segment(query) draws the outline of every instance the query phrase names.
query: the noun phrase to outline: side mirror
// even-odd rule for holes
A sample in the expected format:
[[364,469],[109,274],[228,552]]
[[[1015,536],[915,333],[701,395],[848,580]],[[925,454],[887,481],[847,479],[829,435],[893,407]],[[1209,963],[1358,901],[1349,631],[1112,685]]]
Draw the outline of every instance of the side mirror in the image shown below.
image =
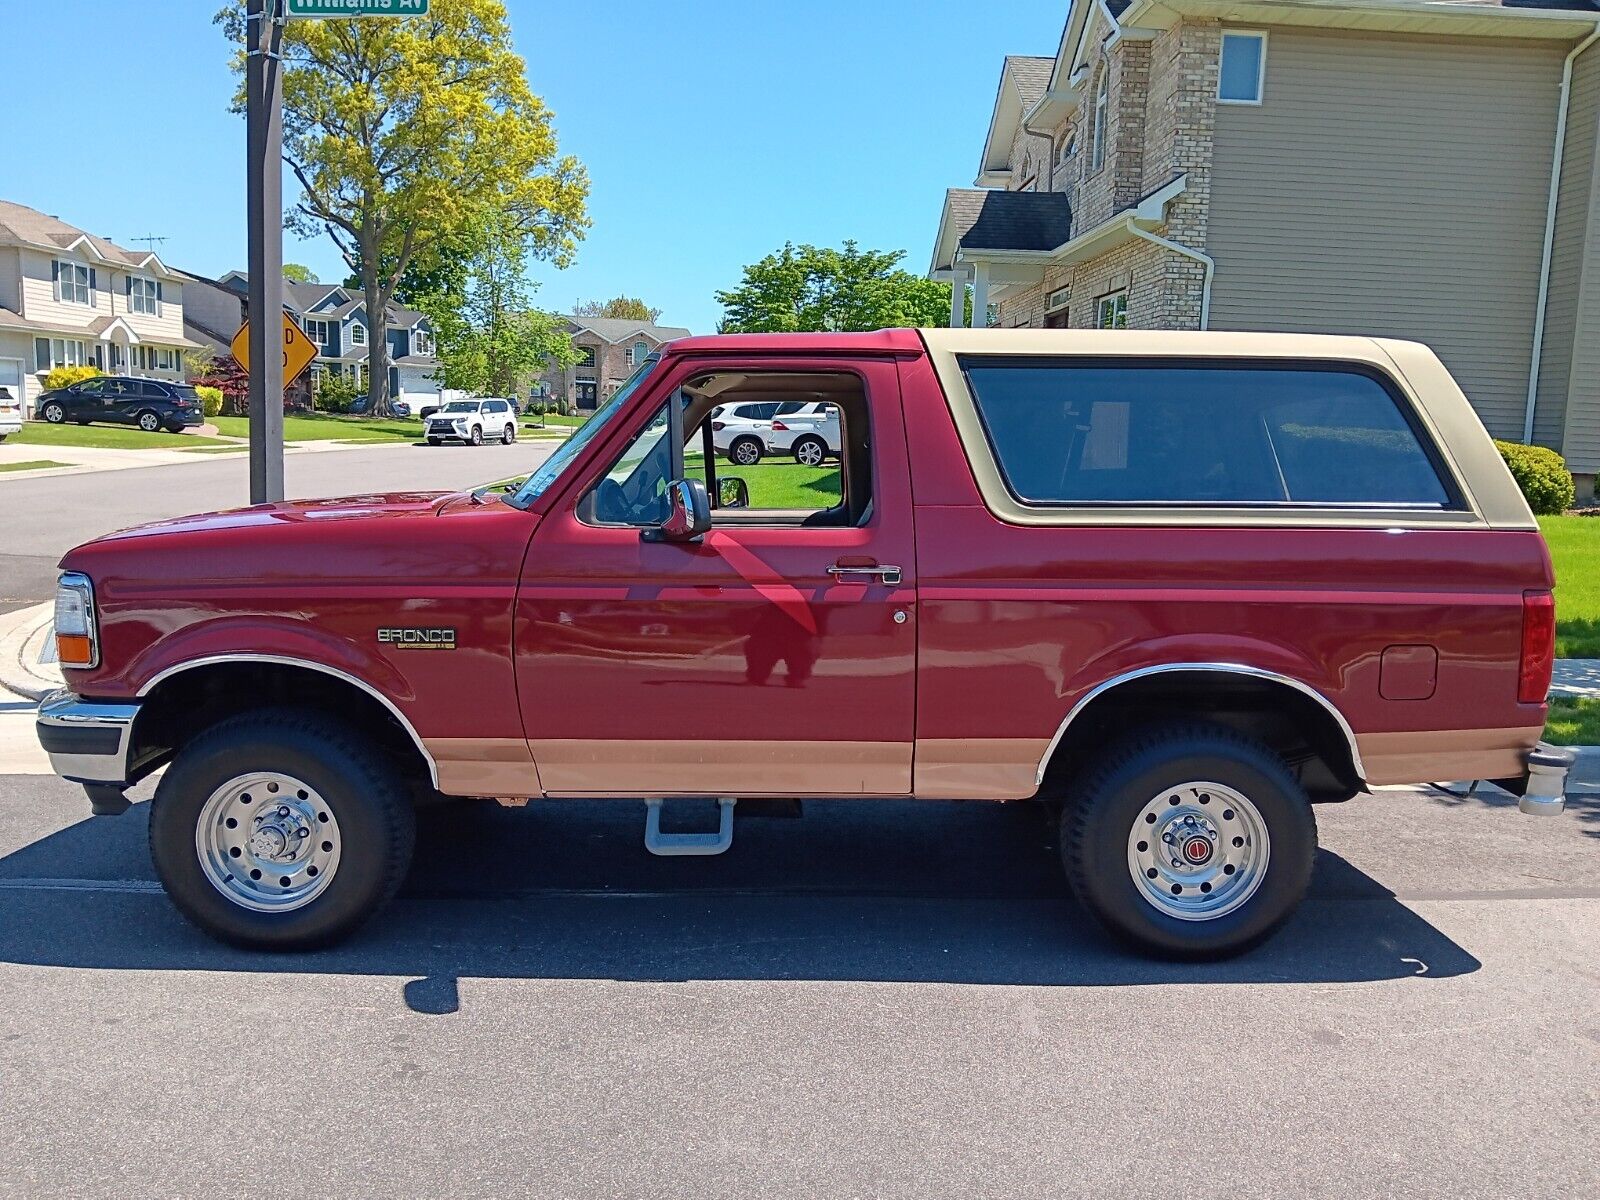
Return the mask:
[[697,480],[675,480],[668,485],[665,498],[668,509],[667,515],[658,526],[645,529],[641,536],[643,540],[653,542],[695,542],[712,528],[709,500],[704,484]]
[[734,476],[718,478],[719,496],[719,508],[730,509],[744,509],[750,507],[750,494],[747,482],[742,478]]

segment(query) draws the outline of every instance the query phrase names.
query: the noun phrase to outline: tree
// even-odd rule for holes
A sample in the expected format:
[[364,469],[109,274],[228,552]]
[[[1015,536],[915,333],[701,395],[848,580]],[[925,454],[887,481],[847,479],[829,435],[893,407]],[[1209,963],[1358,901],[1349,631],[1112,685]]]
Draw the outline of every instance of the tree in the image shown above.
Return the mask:
[[319,282],[315,274],[310,268],[298,263],[285,263],[283,267],[283,274],[285,278],[293,282],[303,284],[314,284]]
[[[428,15],[402,19],[290,21],[283,38],[284,157],[302,192],[286,217],[289,228],[306,237],[325,231],[359,279],[370,329],[370,413],[389,414],[387,308],[414,262],[425,262],[484,212],[497,212],[516,222],[533,254],[566,265],[586,227],[587,174],[574,157],[559,155],[550,112],[527,85],[524,61],[514,52],[504,0],[433,0]],[[232,0],[216,18],[235,43],[245,42],[244,0]],[[235,54],[234,69],[242,79],[246,57]],[[242,83],[234,108],[243,112]]]
[[725,310],[718,327],[721,332],[860,331],[899,327],[934,327],[947,323],[949,311],[949,287],[898,268],[905,251],[862,251],[849,239],[838,249],[786,243],[782,250],[744,268],[742,281],[736,289],[715,293]]
[[661,309],[648,306],[641,299],[624,296],[619,296],[607,301],[581,301],[574,305],[571,313],[576,316],[633,320],[652,325],[656,324],[662,313]]
[[580,357],[561,317],[532,308],[526,270],[529,248],[519,223],[503,214],[489,214],[476,222],[469,240],[462,293],[424,298],[418,303],[432,320],[441,386],[482,395],[518,396],[549,361],[566,366]]

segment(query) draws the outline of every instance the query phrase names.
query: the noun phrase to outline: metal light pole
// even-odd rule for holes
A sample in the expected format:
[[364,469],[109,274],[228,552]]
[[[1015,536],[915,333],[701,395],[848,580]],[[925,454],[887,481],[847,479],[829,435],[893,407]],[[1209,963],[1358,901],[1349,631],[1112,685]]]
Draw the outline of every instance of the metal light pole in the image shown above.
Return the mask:
[[250,498],[253,505],[284,499],[283,441],[284,354],[282,347],[283,281],[282,215],[282,82],[283,0],[247,0],[247,78],[249,337],[251,347],[248,396],[249,425]]

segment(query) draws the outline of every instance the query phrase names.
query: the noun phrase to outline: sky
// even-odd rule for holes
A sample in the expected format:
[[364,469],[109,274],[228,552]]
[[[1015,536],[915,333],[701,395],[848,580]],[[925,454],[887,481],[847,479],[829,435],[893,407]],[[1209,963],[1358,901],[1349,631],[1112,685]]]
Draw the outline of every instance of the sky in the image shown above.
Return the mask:
[[[662,322],[710,333],[720,312],[714,292],[737,285],[742,267],[791,241],[907,250],[906,268],[926,272],[945,187],[972,185],[1005,53],[1055,54],[1068,0],[818,0],[797,6],[760,0],[613,0],[606,4],[507,0],[516,47],[527,62],[530,84],[553,111],[561,152],[577,155],[591,173],[590,230],[569,269],[535,263],[536,304],[562,312],[577,300],[632,294],[663,310]],[[0,197],[34,207],[129,247],[148,235],[167,264],[214,277],[246,265],[244,122],[227,111],[232,89],[227,46],[210,19],[221,0],[0,0]],[[284,256],[333,281],[347,272],[327,238],[302,243],[287,235]]]

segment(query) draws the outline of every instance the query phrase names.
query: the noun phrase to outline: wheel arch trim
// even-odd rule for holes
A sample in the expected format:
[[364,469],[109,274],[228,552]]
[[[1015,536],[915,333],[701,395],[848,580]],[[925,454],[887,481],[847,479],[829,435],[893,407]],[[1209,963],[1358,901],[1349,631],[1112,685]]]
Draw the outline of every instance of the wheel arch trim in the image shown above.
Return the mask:
[[1287,686],[1315,701],[1334,721],[1345,739],[1357,781],[1365,786],[1366,774],[1355,733],[1339,708],[1326,696],[1303,681],[1279,672],[1237,663],[1205,662],[1182,662],[1151,665],[1124,672],[1102,681],[1079,698],[1058,727],[1040,759],[1036,772],[1035,785],[1042,785],[1048,765],[1073,721],[1096,699],[1119,686],[1147,677],[1173,673],[1204,673],[1240,675]]
[[256,653],[231,653],[205,656],[175,663],[163,669],[142,685],[137,694],[142,700],[161,683],[191,670],[209,666],[242,663],[257,663],[306,669],[330,676],[358,688],[379,702],[397,721],[409,737],[426,764],[434,788],[439,787],[439,775],[437,763],[414,726],[394,702],[371,684],[350,673],[315,661],[288,656]]

